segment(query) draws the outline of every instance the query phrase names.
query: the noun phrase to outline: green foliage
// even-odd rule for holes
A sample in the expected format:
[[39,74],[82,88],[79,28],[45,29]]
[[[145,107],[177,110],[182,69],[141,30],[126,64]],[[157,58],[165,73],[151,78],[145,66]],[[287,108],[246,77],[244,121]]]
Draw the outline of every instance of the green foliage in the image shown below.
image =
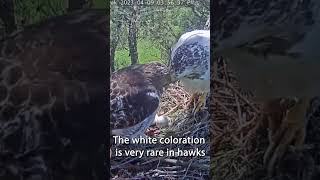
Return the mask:
[[[209,0],[202,1],[199,1],[199,5],[189,6],[139,6],[138,35],[138,53],[139,63],[147,63],[155,60],[159,60],[165,63],[169,62],[171,49],[181,35],[186,32],[197,29],[202,29],[209,15]],[[61,15],[66,13],[68,1],[64,0],[14,0],[15,5],[16,21],[19,28],[30,24],[34,24],[40,22],[53,16]],[[131,61],[128,50],[128,22],[132,15],[132,7],[128,6],[118,6],[114,1],[110,1],[110,28],[111,30],[110,35],[111,41],[116,37],[120,38],[116,47],[115,60],[115,68],[117,69],[122,68],[131,64]],[[95,8],[107,8],[109,0],[92,0],[92,6]],[[119,32],[115,32],[120,21],[122,26]],[[3,31],[0,26],[0,32]]]
[[[153,61],[159,60],[161,55],[160,50],[157,44],[153,44],[149,39],[139,39],[138,44],[138,57],[140,62],[138,63],[144,64]],[[129,52],[127,49],[123,48],[116,51],[115,59],[115,65],[116,69],[120,69],[124,67],[129,66],[131,61],[130,59]]]
[[[65,14],[68,4],[68,0],[14,0],[17,25],[21,27],[26,25],[33,24],[40,22],[50,17]],[[108,5],[107,0],[92,0],[92,7],[95,8],[107,8]]]
[[29,1],[21,0],[16,0],[14,1],[15,5],[16,21],[18,26],[23,26],[40,22],[50,17],[60,15],[65,13],[65,10],[67,6],[67,1],[63,0],[27,0]]
[[[206,0],[195,6],[174,6],[170,7],[160,6],[139,6],[138,35],[138,53],[139,63],[147,63],[151,61],[158,60],[162,61],[163,63],[167,63],[170,58],[171,49],[183,33],[198,29],[202,29],[210,13],[209,8],[210,0]],[[131,61],[128,50],[128,21],[131,17],[132,13],[130,7],[120,7],[115,3],[111,3],[111,40],[118,35],[119,39],[116,49],[115,62],[115,68],[118,69],[131,65]],[[120,32],[115,32],[116,26],[116,22],[118,22],[121,21],[123,25]]]
[[107,8],[108,4],[107,1],[109,0],[93,0],[93,7],[96,8]]

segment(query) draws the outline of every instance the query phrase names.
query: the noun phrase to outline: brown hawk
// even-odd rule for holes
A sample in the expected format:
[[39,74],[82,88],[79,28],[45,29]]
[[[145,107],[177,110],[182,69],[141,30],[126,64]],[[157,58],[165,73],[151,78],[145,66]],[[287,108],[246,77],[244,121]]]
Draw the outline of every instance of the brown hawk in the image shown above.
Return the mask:
[[305,112],[310,98],[319,94],[320,90],[320,73],[319,69],[320,65],[319,57],[320,49],[318,44],[320,40],[320,15],[319,11],[320,5],[320,1],[314,0],[269,0],[271,1],[257,0],[254,1],[248,0],[241,1],[235,0],[226,1],[222,0],[218,0],[213,2],[213,28],[214,50],[216,55],[225,58],[237,76],[242,88],[253,92],[257,101],[264,102],[266,111],[274,111],[277,106],[272,106],[273,100],[285,97],[296,97],[296,104],[288,109],[285,113],[285,118],[280,122],[276,119],[269,119],[269,138],[270,144],[264,156],[264,161],[267,165],[268,169],[271,174],[277,161],[281,158],[292,143],[297,146],[303,144],[306,128]]
[[1,166],[0,179],[11,179],[13,175],[21,179],[64,179],[73,177],[73,179],[103,179],[104,174],[103,157],[98,151],[99,147],[105,143],[106,121],[106,100],[107,64],[107,28],[108,20],[105,10],[84,10],[52,18],[44,22],[26,27],[22,30],[14,33],[0,42],[0,147]]
[[160,102],[160,98],[164,87],[171,83],[171,80],[168,68],[162,64],[157,62],[153,62],[148,64],[133,65],[122,69],[112,74],[110,87],[111,87],[110,101],[111,115],[111,121],[110,123],[112,131],[112,135],[125,136],[123,137],[133,138],[143,136],[145,131],[155,120],[158,107]]

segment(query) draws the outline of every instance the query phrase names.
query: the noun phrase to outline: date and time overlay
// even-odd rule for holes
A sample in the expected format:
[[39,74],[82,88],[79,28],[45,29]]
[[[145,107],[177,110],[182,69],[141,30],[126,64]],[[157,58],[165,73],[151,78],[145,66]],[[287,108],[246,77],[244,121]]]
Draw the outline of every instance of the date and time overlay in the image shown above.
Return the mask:
[[140,6],[192,6],[197,5],[199,4],[198,0],[114,0],[112,1],[116,3],[120,6],[131,6],[135,5]]

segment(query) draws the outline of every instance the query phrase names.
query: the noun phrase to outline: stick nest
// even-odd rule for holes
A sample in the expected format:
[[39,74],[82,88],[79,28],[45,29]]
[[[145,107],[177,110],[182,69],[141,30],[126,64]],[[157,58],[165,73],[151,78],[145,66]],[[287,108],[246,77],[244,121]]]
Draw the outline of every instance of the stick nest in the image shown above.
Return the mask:
[[268,177],[262,161],[264,153],[268,145],[267,135],[267,131],[266,127],[261,126],[260,105],[253,103],[253,95],[240,89],[238,85],[235,77],[228,67],[224,60],[220,59],[213,64],[211,71],[211,107],[212,127],[211,134],[213,140],[211,144],[212,155],[211,156],[211,179],[218,180],[307,180],[320,179],[320,145],[320,98],[318,97],[312,100],[306,116],[308,122],[306,141],[305,146],[299,149],[291,147],[278,164],[276,168],[276,175],[273,177]]
[[[156,178],[165,179],[208,179],[209,177],[210,162],[209,151],[210,146],[209,145],[210,131],[208,127],[210,127],[210,120],[208,111],[194,115],[191,112],[186,106],[189,100],[190,96],[184,89],[182,85],[178,82],[171,85],[165,90],[161,100],[160,106],[158,111],[158,115],[165,115],[169,117],[171,122],[169,127],[159,129],[158,127],[152,126],[148,129],[157,133],[152,137],[167,137],[171,136],[177,138],[184,137],[205,138],[206,142],[205,144],[141,144],[137,145],[131,144],[126,146],[122,145],[117,146],[118,149],[145,149],[162,150],[166,151],[167,148],[174,150],[178,148],[180,149],[187,150],[193,149],[205,150],[206,154],[205,156],[177,157],[170,156],[156,157],[149,157],[143,156],[142,158],[132,157],[112,157],[111,168],[113,179],[125,178],[136,179],[152,179]],[[113,151],[115,150],[113,146]]]
[[257,130],[259,127],[259,105],[252,103],[253,95],[249,92],[245,92],[240,89],[238,85],[235,77],[221,58],[212,66],[211,75],[211,96],[212,101],[211,105],[213,121],[212,122],[212,142],[211,147],[213,154],[211,157],[211,169],[213,177],[211,178],[216,180],[225,179],[231,180],[242,179],[247,171],[253,168],[261,168],[262,166],[260,160],[263,154],[263,149],[259,148],[260,144],[257,141]]

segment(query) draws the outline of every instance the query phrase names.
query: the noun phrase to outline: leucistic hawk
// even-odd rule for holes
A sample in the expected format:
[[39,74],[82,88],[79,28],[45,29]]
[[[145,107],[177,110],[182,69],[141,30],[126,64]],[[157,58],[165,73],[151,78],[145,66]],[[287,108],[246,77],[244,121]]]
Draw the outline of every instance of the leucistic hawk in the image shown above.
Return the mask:
[[106,87],[107,63],[106,58],[108,54],[106,49],[107,41],[108,18],[105,10],[88,9],[50,18],[43,22],[25,27],[21,30],[12,34],[0,41],[0,157],[5,160],[1,162],[0,179],[62,179],[66,178],[83,179],[103,179],[105,175],[102,154],[97,152],[100,146],[105,144],[105,115]]
[[303,145],[306,127],[305,116],[307,106],[310,98],[320,94],[320,48],[319,44],[320,40],[320,1],[316,0],[254,0],[256,1],[246,0],[242,1],[234,0],[227,1],[221,0],[216,0],[213,4],[214,13],[213,18],[213,28],[214,50],[217,56],[224,57],[234,71],[238,78],[242,88],[253,92],[257,100],[266,104],[266,110],[271,108],[269,102],[275,99],[288,98],[296,97],[297,104],[289,109],[286,116],[281,123],[271,121],[276,121],[275,119],[271,120],[270,124],[280,124],[276,127],[270,127],[270,144],[264,156],[264,161],[267,165],[269,172],[272,174],[275,164],[284,154],[292,142],[296,146]]
[[145,131],[155,120],[158,107],[160,102],[160,98],[164,87],[171,83],[171,80],[168,68],[163,64],[156,62],[151,62],[153,63],[134,65],[130,66],[117,71],[112,74],[110,88],[111,88],[110,97],[111,119],[110,124],[112,131],[112,135],[125,136],[123,137],[133,138],[143,136]]
[[184,86],[187,92],[192,93],[191,103],[197,93],[201,93],[200,99],[198,103],[195,107],[194,112],[197,111],[205,106],[207,94],[209,93],[210,89],[210,30],[196,30],[183,34],[175,45],[172,50],[170,65],[170,73],[173,81],[180,80]]

